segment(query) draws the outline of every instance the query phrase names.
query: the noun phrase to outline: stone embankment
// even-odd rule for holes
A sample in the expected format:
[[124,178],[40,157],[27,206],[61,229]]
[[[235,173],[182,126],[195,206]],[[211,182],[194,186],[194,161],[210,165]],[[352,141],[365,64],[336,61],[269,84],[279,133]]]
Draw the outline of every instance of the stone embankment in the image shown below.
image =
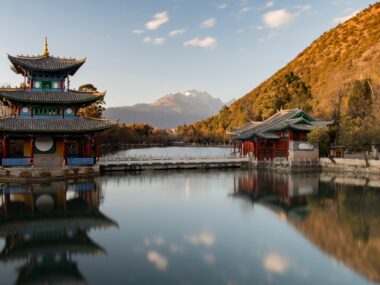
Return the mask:
[[327,158],[320,158],[320,166],[322,171],[325,172],[349,173],[353,176],[371,175],[375,175],[380,176],[380,160],[374,160],[356,159],[334,158],[333,159]]

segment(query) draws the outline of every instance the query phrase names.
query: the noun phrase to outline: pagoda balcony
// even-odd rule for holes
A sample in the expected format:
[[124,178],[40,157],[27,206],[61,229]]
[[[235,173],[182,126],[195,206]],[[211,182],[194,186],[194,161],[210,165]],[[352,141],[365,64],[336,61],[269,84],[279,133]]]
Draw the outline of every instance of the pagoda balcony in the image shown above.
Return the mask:
[[1,165],[4,167],[16,167],[25,166],[29,166],[33,163],[32,162],[30,157],[15,157],[13,158],[2,158],[1,161]]
[[95,157],[67,157],[66,160],[66,165],[71,166],[91,166],[96,164],[96,160]]

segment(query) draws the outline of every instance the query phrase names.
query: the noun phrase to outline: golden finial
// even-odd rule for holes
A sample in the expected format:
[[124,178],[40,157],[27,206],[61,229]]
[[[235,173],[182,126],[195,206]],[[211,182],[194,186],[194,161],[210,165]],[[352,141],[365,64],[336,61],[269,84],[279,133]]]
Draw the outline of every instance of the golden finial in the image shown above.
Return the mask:
[[44,44],[43,56],[47,57],[49,56],[48,45],[47,41],[47,37],[45,37]]

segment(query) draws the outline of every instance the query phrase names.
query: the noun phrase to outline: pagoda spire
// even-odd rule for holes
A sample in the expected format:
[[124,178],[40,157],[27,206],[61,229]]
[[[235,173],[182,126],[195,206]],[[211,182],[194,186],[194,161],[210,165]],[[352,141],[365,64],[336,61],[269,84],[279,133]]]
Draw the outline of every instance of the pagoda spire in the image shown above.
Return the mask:
[[44,46],[43,55],[44,57],[48,57],[49,56],[48,45],[47,41],[47,37],[45,37],[44,42]]

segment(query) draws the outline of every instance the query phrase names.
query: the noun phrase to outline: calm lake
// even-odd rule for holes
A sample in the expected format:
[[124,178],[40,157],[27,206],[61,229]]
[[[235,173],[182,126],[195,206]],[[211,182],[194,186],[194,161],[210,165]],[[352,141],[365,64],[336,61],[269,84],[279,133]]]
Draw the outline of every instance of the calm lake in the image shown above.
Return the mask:
[[380,190],[375,182],[314,175],[286,175],[267,171],[261,172],[250,170],[233,170],[229,171],[190,171],[146,172],[104,176],[89,180],[37,183],[29,185],[3,184],[0,214],[0,284],[54,284],[58,283],[119,284],[351,284],[369,284],[380,281]]

